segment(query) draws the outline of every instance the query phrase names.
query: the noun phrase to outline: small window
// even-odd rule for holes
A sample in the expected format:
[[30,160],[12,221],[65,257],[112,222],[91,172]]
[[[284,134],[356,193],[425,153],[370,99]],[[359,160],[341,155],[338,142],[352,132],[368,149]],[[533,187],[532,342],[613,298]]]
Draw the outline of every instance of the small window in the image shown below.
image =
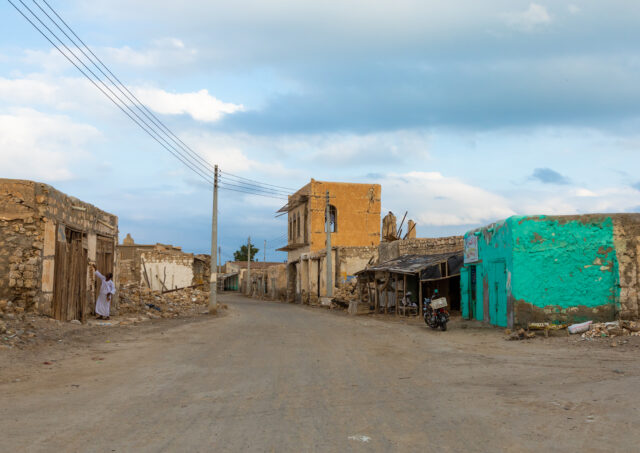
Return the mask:
[[[329,205],[329,224],[330,232],[335,233],[337,232],[337,211],[334,205]],[[326,231],[326,219],[327,221],[326,215],[326,211],[325,214],[325,233]]]
[[299,238],[300,236],[300,217],[299,212],[296,216],[296,237]]

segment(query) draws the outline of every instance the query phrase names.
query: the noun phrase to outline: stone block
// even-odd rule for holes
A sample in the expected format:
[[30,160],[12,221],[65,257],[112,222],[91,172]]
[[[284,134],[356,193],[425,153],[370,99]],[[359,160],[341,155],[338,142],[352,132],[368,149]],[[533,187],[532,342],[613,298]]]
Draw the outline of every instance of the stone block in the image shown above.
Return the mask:
[[43,260],[42,279],[42,291],[47,292],[53,292],[54,276],[54,262],[53,258]]
[[37,283],[35,279],[30,278],[24,280],[24,286],[27,288],[33,288],[35,287]]
[[55,253],[56,229],[55,223],[49,220],[45,222],[43,244],[44,242],[43,256],[53,256]]

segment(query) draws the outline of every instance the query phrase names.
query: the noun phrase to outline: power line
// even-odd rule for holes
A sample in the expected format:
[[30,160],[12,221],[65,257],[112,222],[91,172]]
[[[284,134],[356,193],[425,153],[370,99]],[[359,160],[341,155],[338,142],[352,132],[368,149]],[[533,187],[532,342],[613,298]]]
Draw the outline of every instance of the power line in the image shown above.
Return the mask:
[[[118,101],[115,100],[100,86],[77,64],[36,24],[11,0],[8,0],[11,5],[44,37],[97,88],[125,114],[164,148],[168,151],[195,173],[206,181],[212,184],[212,180],[185,156],[168,143],[164,138],[153,129],[138,115],[128,106],[98,77],[95,74],[46,24],[21,0],[20,2],[34,17],[70,54],[108,90]],[[125,108],[127,109],[137,118],[134,118]],[[123,109],[121,102],[125,107]]]
[[251,192],[238,189],[233,189],[226,186],[220,185],[219,184],[219,188],[225,190],[243,193],[251,195],[255,195],[264,197],[271,198],[286,200],[286,198],[279,197],[271,195],[267,195],[256,192]]
[[[107,66],[87,45],[46,0],[41,0],[78,41],[74,40],[46,10],[35,0],[32,1],[38,8],[72,44],[105,78],[109,82],[110,86],[87,65],[82,57],[75,52],[30,8],[23,1],[19,0],[23,7],[47,30],[48,34],[11,0],[7,0],[17,11],[86,78],[137,125],[164,148],[197,175],[210,185],[213,181],[210,172],[214,169],[210,163],[185,143],[175,134],[135,96]],[[224,172],[226,177],[222,188],[236,192],[286,200],[292,189]],[[113,86],[126,100],[112,90]],[[52,36],[66,51],[53,41]],[[75,59],[84,69],[79,66],[71,57]]]
[[[87,59],[106,77],[107,77],[130,102],[157,126],[170,135],[170,139],[211,171],[214,171],[214,166],[187,145],[176,135],[152,112],[137,98],[86,44],[64,20],[46,0],[41,0],[75,37],[84,47],[100,64],[113,78],[112,80],[82,49],[58,24],[35,0],[33,1],[38,7],[56,26],[70,41],[74,43]],[[135,102],[120,89],[120,85],[135,101]]]
[[225,178],[219,178],[219,180],[224,182],[229,185],[243,188],[247,190],[251,190],[264,193],[271,194],[281,197],[288,198],[288,194],[284,192],[275,191],[271,189],[265,188],[259,188],[255,186],[246,184],[235,180],[228,180]]
[[268,187],[260,186],[253,184],[243,182],[235,179],[231,179],[225,176],[219,179],[224,180],[231,184],[239,185],[248,189],[255,190],[268,193],[271,193],[287,197],[291,194],[290,193],[282,190],[276,189],[272,189]]
[[251,182],[255,182],[261,185],[269,186],[281,189],[283,189],[289,193],[294,192],[295,192],[296,189],[265,183],[255,180],[249,178],[243,177],[221,170],[221,172],[229,176],[234,178]]

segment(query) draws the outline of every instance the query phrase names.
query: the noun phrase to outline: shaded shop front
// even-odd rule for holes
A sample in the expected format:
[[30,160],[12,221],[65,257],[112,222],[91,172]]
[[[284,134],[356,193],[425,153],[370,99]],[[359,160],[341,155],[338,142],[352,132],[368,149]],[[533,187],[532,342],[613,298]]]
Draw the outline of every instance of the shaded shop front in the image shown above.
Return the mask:
[[[450,309],[456,311],[460,309],[460,269],[463,263],[463,252],[453,252],[448,253],[425,255],[404,255],[388,261],[371,266],[357,273],[359,284],[364,285],[362,290],[368,294],[368,299],[376,312],[389,313],[404,315],[422,315],[422,306],[420,302],[423,298],[430,297],[437,288],[440,295],[447,297]],[[403,299],[415,305],[414,309],[410,310],[402,303]]]
[[556,323],[579,322],[587,320],[608,321],[621,317],[627,319],[638,319],[638,238],[640,234],[640,214],[618,214],[604,215],[594,214],[578,216],[516,216],[466,233],[465,238],[464,266],[461,271],[462,314],[464,318],[480,320],[502,327],[525,326],[531,322],[549,322]]

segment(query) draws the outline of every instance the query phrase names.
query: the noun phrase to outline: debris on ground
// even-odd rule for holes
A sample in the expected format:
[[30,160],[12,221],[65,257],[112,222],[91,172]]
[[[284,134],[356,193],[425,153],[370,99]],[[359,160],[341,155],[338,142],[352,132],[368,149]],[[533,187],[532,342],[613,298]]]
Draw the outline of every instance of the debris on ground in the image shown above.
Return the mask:
[[520,329],[514,332],[512,332],[508,329],[505,330],[505,334],[507,334],[506,340],[512,340],[510,341],[517,340],[522,340],[535,338],[536,336],[535,332],[526,331],[525,329],[521,328]]
[[589,330],[581,334],[581,338],[600,338],[626,336],[640,336],[640,322],[634,321],[613,321],[615,322],[597,323],[592,323]]
[[[58,337],[63,332],[72,329],[84,328],[88,326],[99,326],[104,327],[133,325],[153,319],[185,317],[208,313],[209,292],[198,288],[187,288],[165,294],[150,290],[137,284],[122,285],[119,291],[120,301],[118,307],[112,311],[112,318],[108,320],[97,320],[91,317],[83,323],[79,320],[72,320],[68,322],[62,322],[46,316],[27,312],[21,307],[16,306],[10,301],[0,300],[0,350],[17,347],[22,348],[40,342],[46,342]],[[227,309],[226,304],[219,304],[217,309]]]
[[574,334],[583,333],[589,330],[591,325],[594,322],[590,321],[586,321],[586,322],[575,324],[569,325],[568,330],[570,334]]
[[138,315],[143,315],[151,319],[164,318],[171,318],[199,314],[208,309],[209,297],[209,292],[198,288],[185,288],[181,290],[164,293],[153,291],[138,284],[131,284],[127,285],[122,285],[120,289],[120,303],[118,309],[119,314],[123,316]]
[[348,281],[341,286],[335,289],[334,296],[331,301],[331,309],[336,309],[349,310],[350,313],[369,313],[369,304],[370,306],[368,295],[366,291],[361,294],[358,290],[358,283],[356,278]]

